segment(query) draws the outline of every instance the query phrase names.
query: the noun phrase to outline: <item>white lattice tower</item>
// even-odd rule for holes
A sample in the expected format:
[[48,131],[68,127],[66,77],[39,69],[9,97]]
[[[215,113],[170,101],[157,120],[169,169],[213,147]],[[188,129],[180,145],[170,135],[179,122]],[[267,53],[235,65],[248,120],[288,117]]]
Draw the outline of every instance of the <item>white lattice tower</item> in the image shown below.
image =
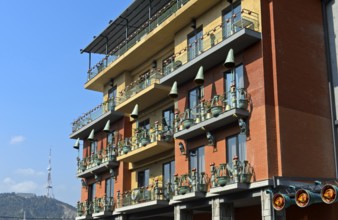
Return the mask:
[[47,198],[54,198],[52,183],[51,172],[52,168],[51,167],[51,150],[50,148],[49,159],[49,164],[47,169],[48,171],[47,188],[46,186],[47,190],[47,195],[46,193]]

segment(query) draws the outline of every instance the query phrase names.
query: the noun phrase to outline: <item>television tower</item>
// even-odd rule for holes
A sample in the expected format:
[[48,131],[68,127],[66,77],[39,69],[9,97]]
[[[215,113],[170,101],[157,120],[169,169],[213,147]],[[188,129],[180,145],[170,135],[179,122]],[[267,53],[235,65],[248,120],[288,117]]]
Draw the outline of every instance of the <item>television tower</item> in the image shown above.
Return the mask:
[[51,167],[51,150],[50,148],[49,157],[49,165],[47,169],[48,171],[47,188],[46,186],[47,190],[47,192],[46,197],[49,198],[54,198],[52,183],[51,172],[52,168]]

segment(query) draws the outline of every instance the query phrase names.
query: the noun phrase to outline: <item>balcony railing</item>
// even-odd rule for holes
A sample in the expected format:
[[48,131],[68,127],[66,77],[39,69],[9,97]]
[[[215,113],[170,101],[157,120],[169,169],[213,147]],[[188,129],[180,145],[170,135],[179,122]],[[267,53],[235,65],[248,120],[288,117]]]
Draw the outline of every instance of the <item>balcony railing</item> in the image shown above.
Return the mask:
[[169,126],[163,126],[165,125],[159,126],[159,125],[158,121],[154,123],[154,127],[149,130],[147,130],[143,128],[139,128],[135,130],[135,134],[134,136],[129,138],[125,138],[124,140],[120,140],[118,144],[118,154],[119,156],[124,155],[132,151],[136,150],[149,144],[152,143],[159,141],[170,142],[173,140],[173,131],[171,127]]
[[210,180],[207,175],[203,172],[197,172],[196,169],[192,169],[191,173],[178,176],[178,174],[176,174],[174,178],[175,184],[175,195],[184,195],[191,192],[207,192]]
[[93,214],[97,213],[106,212],[112,212],[114,209],[114,199],[113,197],[109,197],[105,196],[100,198],[95,198],[93,202]]
[[137,188],[130,191],[127,191],[121,194],[118,190],[117,201],[117,208],[120,208],[132,205],[140,204],[143,203],[158,200],[167,200],[171,199],[173,195],[173,191],[170,183],[166,184],[166,186],[164,187],[160,187],[161,183],[157,180],[156,179],[153,186],[149,186]]
[[193,59],[217,45],[237,32],[245,28],[247,29],[258,30],[258,15],[248,10],[244,9],[238,14],[233,15],[239,17],[239,19],[232,23],[229,21],[224,21],[226,22],[216,26],[202,36],[194,42],[188,45],[188,46],[177,52],[166,60],[163,62],[165,63],[164,74],[167,75]]
[[78,202],[77,205],[77,215],[78,217],[87,216],[91,215],[93,211],[92,203],[87,201],[83,201],[85,202]]
[[250,183],[254,173],[254,169],[253,168],[248,161],[244,160],[243,162],[239,161],[237,156],[236,155],[233,159],[232,163],[227,164],[227,163],[220,164],[217,168],[214,163],[210,164],[211,180],[211,186],[212,188],[216,187],[223,186],[234,183]]
[[187,108],[184,112],[175,114],[175,132],[181,131],[181,130],[189,128],[194,125],[207,120],[213,117],[217,117],[221,114],[230,110],[238,108],[246,110],[248,106],[250,98],[245,89],[243,88],[237,89],[233,86],[229,91],[221,95],[216,95],[210,100],[206,100],[202,99],[199,104],[191,109]]
[[114,99],[109,99],[109,100],[100,104],[77,119],[72,123],[72,131],[73,133],[77,131],[91,122],[95,120],[101,116],[109,111],[113,111],[115,107],[115,103]]
[[131,98],[143,90],[156,83],[159,83],[159,81],[163,76],[162,72],[161,71],[157,69],[153,69],[148,73],[141,75],[138,79],[131,83],[132,84],[127,85],[125,89],[119,93],[119,97],[116,98],[116,104],[118,105],[122,103]]
[[111,146],[107,148],[102,150],[99,152],[88,157],[84,158],[81,161],[78,157],[78,174],[80,174],[84,172],[89,169],[94,169],[104,163],[116,161],[116,151],[114,146]]
[[103,70],[107,68],[111,63],[115,62],[118,58],[124,54],[131,48],[141,40],[148,34],[152,32],[154,29],[165,21],[178,10],[190,0],[172,0],[165,6],[161,9],[151,18],[146,22],[136,31],[132,34],[124,41],[118,46],[110,52],[107,56],[94,66],[88,70],[88,81],[95,77],[97,75]]

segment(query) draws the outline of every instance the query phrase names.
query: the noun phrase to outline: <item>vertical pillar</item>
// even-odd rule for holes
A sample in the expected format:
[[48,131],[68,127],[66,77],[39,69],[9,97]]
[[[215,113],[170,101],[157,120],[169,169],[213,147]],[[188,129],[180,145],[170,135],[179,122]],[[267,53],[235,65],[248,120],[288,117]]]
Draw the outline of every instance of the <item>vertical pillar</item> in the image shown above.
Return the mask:
[[233,220],[234,218],[233,204],[227,203],[220,203],[220,199],[218,198],[216,198],[212,200],[212,220]]
[[272,205],[272,201],[271,194],[266,192],[267,191],[263,190],[261,192],[261,200],[262,216],[262,220],[275,220],[274,215],[274,211]]
[[127,216],[123,215],[120,215],[114,218],[116,220],[127,220]]
[[193,212],[190,210],[182,210],[180,206],[178,205],[174,207],[174,220],[193,220]]

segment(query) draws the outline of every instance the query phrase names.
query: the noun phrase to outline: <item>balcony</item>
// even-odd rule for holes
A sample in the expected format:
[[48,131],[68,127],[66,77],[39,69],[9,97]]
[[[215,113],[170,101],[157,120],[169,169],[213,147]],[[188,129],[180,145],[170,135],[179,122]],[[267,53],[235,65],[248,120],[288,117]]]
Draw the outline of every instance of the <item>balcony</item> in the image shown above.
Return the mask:
[[172,0],[166,6],[159,10],[157,14],[144,23],[140,28],[117,47],[110,52],[107,56],[91,69],[88,72],[88,80],[85,85],[85,88],[97,91],[103,91],[102,85],[108,82],[111,78],[115,78],[120,73],[128,70],[133,69],[152,58],[154,54],[158,53],[162,50],[163,46],[168,45],[174,41],[175,33],[191,23],[191,18],[199,16],[213,6],[219,2],[215,1],[187,0]]
[[175,183],[175,195],[172,200],[179,201],[187,201],[205,197],[206,192],[208,191],[209,179],[205,173],[206,172],[197,172],[196,169],[192,169],[191,173],[185,174],[179,176],[176,174],[174,179]]
[[175,131],[174,138],[184,139],[186,140],[203,134],[207,131],[211,131],[229,125],[234,122],[236,122],[240,119],[245,118],[249,116],[249,111],[247,110],[250,100],[250,98],[245,89],[239,89],[233,88],[232,91],[227,92],[221,95],[215,95],[212,100],[201,100],[199,104],[192,109],[187,109],[183,112],[176,115]]
[[243,191],[248,189],[253,188],[258,186],[251,185],[251,180],[254,174],[254,170],[248,161],[239,161],[237,155],[233,159],[232,163],[227,164],[227,163],[220,164],[217,168],[214,163],[210,164],[211,178],[211,182],[210,194],[226,194]]
[[77,217],[74,219],[78,220],[87,219],[92,219],[92,206],[91,202],[85,201],[83,202],[78,202],[77,205]]
[[130,138],[125,138],[125,140],[120,141],[119,144],[118,154],[117,161],[122,161],[129,162],[133,163],[159,154],[174,149],[173,138],[173,132],[171,128],[166,126],[159,127],[158,123],[155,123],[154,129],[152,129],[149,131],[141,128],[136,130],[136,135]]
[[113,211],[114,211],[114,198],[112,197],[107,197],[106,196],[99,198],[95,198],[93,202],[93,210],[92,217],[95,218],[101,218],[107,216],[111,216]]
[[82,139],[82,140],[87,138],[89,134],[92,129],[98,130],[102,129],[107,121],[108,120],[112,121],[113,122],[123,117],[123,114],[114,110],[115,108],[114,100],[112,99],[111,99],[107,101],[100,104],[91,110],[84,114],[72,123],[72,133],[70,136],[71,139],[75,139],[78,138]]
[[199,67],[202,66],[207,70],[214,66],[223,62],[228,51],[231,47],[237,53],[239,53],[260,40],[261,40],[261,33],[258,32],[258,15],[253,16],[253,12],[243,9],[241,14],[235,16],[240,16],[240,19],[231,25],[231,31],[226,31],[230,28],[228,23],[221,24],[215,27],[210,31],[206,33],[199,39],[192,44],[181,50],[175,53],[172,57],[168,58],[165,62],[167,65],[165,72],[165,76],[161,78],[160,83],[163,85],[172,85],[175,80],[180,84],[181,84],[195,77]]
[[171,185],[167,183],[165,187],[160,187],[161,183],[156,179],[155,180],[153,186],[142,187],[134,189],[130,191],[127,191],[123,193],[118,192],[117,199],[117,206],[116,211],[118,212],[129,213],[141,211],[152,210],[158,208],[169,207],[169,199],[172,198],[173,193]]
[[159,81],[163,74],[158,70],[153,70],[148,73],[141,76],[136,80],[125,88],[125,90],[121,92],[117,98],[116,105],[117,103],[116,110],[126,113],[131,113],[135,105],[138,104],[140,112],[150,106],[155,104],[163,99],[168,96],[170,89],[171,88],[167,86],[159,85]]
[[101,173],[105,171],[109,168],[112,168],[118,166],[118,162],[116,162],[116,154],[115,147],[111,146],[106,149],[102,150],[99,152],[88,157],[84,158],[81,161],[78,157],[78,166],[77,177],[80,178],[86,178],[95,174]]

